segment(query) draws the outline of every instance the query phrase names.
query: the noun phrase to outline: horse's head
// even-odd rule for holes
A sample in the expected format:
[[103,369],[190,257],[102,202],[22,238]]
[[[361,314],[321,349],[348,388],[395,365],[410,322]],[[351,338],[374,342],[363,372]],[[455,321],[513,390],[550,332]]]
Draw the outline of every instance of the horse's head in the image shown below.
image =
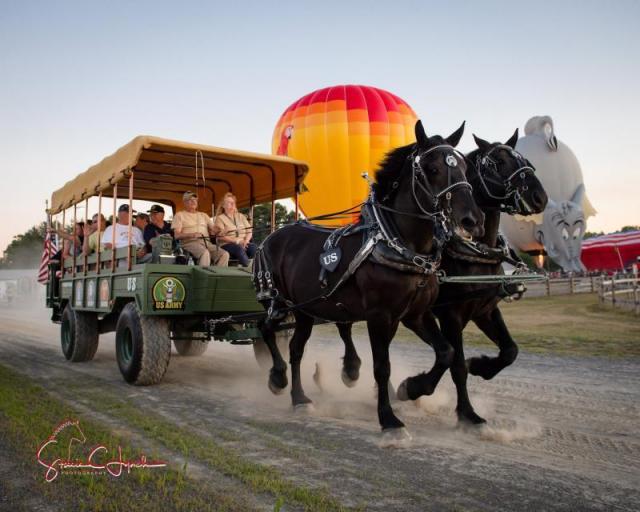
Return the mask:
[[547,195],[541,183],[535,175],[535,170],[532,164],[514,149],[518,138],[517,128],[511,138],[503,144],[499,143],[490,143],[474,135],[478,149],[469,154],[468,158],[471,162],[468,178],[473,185],[476,199],[479,205],[484,208],[498,208],[502,211],[511,214],[530,215],[544,211],[548,200]]
[[413,180],[417,186],[414,190],[420,189],[421,194],[413,194],[417,202],[423,204],[431,204],[431,212],[440,213],[450,222],[452,228],[459,232],[463,237],[476,236],[482,236],[483,232],[484,215],[475,203],[472,193],[472,189],[466,179],[467,166],[463,155],[454,149],[458,144],[464,131],[464,121],[459,128],[446,138],[436,135],[431,137],[427,136],[421,122],[419,120],[415,125],[416,145],[415,150],[411,156],[414,175]]

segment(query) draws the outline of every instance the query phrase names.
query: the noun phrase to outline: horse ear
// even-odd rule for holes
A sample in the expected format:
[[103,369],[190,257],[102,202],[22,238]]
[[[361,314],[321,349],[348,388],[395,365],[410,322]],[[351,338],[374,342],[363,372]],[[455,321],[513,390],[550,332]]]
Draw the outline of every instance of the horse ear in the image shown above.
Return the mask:
[[456,147],[458,144],[464,132],[465,125],[466,121],[463,121],[462,125],[454,132],[448,137],[445,139],[447,143],[454,147]]
[[420,120],[418,120],[415,125],[415,133],[416,139],[418,146],[423,147],[428,146],[428,137]]
[[514,133],[511,138],[507,141],[506,141],[505,145],[509,146],[513,149],[515,149],[518,138],[518,129],[517,127]]
[[473,137],[478,147],[481,151],[485,152],[491,147],[491,143],[478,137],[474,134],[473,133]]

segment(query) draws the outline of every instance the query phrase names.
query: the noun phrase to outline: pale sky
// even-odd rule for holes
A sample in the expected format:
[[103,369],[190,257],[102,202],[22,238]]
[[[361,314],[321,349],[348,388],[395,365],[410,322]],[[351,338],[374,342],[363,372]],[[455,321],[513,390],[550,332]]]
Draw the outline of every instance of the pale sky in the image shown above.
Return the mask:
[[321,87],[350,83],[377,86],[403,97],[423,120],[429,133],[450,133],[466,118],[468,127],[460,149],[473,149],[472,132],[488,140],[503,140],[535,114],[553,117],[557,136],[571,148],[581,162],[587,193],[600,214],[588,221],[588,229],[610,231],[627,224],[640,224],[640,153],[638,149],[640,109],[640,1],[428,2],[285,1],[269,2],[120,2],[0,1],[0,220],[0,252],[14,236],[44,219],[44,205],[51,192],[140,133],[253,151],[269,152],[273,127],[282,111],[298,97]]

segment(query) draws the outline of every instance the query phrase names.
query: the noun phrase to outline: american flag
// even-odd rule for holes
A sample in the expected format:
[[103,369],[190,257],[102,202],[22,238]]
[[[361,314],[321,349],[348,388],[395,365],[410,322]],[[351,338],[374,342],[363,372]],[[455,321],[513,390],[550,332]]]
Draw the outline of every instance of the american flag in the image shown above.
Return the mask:
[[46,284],[48,277],[48,266],[49,262],[56,253],[57,249],[56,243],[54,239],[54,233],[48,232],[45,236],[43,253],[42,256],[37,279],[39,283]]

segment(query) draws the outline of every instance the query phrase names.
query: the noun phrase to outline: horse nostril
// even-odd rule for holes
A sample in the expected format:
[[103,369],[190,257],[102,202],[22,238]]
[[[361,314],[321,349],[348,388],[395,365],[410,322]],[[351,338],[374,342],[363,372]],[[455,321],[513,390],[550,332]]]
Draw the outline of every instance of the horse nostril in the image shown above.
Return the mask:
[[539,191],[535,191],[532,195],[532,199],[533,205],[537,208],[541,210],[546,206],[547,198],[546,199],[546,194],[542,193]]
[[461,224],[464,229],[469,232],[470,232],[475,228],[478,223],[477,220],[473,214],[470,214],[462,219]]

